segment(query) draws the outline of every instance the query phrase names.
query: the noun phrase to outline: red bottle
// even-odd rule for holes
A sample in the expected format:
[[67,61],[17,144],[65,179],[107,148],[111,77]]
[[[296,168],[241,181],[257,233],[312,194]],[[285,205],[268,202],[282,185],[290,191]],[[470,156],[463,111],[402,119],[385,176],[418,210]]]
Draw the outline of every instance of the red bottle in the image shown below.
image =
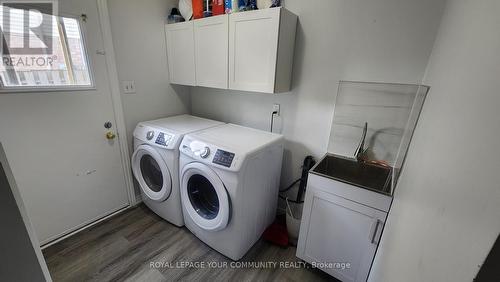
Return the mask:
[[224,2],[224,0],[211,0],[212,2],[212,9],[213,15],[220,15],[225,13]]
[[203,13],[204,9],[203,4],[204,0],[192,0],[193,17],[194,19],[198,19],[203,18]]

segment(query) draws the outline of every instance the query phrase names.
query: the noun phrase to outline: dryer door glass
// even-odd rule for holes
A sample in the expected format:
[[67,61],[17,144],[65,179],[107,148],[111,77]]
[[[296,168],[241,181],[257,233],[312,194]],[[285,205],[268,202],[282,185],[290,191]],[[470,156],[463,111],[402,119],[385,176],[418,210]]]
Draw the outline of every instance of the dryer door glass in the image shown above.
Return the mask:
[[153,201],[164,201],[169,197],[172,189],[172,183],[171,174],[165,160],[155,148],[148,145],[139,145],[136,149],[132,157],[132,169],[135,177],[138,182],[144,197],[144,196]]
[[142,157],[140,161],[140,167],[142,176],[148,187],[155,192],[159,192],[163,186],[163,175],[159,165],[153,157],[145,153]]
[[193,174],[189,179],[187,185],[188,194],[191,204],[197,213],[201,216],[206,219],[212,219],[216,218],[219,212],[219,201],[217,193],[213,186],[209,180],[203,176],[199,174]]

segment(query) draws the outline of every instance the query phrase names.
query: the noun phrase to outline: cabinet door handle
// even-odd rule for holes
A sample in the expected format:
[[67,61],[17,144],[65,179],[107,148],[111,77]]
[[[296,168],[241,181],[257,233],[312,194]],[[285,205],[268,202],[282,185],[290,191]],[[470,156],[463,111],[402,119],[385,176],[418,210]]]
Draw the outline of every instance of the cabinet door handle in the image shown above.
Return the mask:
[[375,238],[376,238],[378,232],[379,226],[381,222],[378,218],[375,222],[375,227],[373,228],[373,232],[371,236],[370,235],[371,239],[371,244],[378,244],[378,242],[375,242]]

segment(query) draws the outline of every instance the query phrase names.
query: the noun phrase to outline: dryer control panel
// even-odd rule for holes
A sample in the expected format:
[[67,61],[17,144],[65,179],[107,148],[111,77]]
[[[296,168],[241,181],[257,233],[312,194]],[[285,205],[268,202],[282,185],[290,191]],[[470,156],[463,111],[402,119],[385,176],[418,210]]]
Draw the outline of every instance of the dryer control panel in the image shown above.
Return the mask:
[[235,154],[230,152],[225,151],[220,149],[217,149],[217,150],[214,157],[212,162],[216,164],[221,165],[227,167],[231,167],[231,164],[234,158]]
[[167,149],[172,149],[175,144],[175,135],[166,132],[160,129],[151,126],[143,125],[138,125],[134,131],[134,137],[140,140],[144,143],[163,147]]
[[162,132],[158,132],[157,137],[155,142],[156,144],[164,146],[168,146],[168,142],[170,141],[171,137],[171,135],[166,134]]

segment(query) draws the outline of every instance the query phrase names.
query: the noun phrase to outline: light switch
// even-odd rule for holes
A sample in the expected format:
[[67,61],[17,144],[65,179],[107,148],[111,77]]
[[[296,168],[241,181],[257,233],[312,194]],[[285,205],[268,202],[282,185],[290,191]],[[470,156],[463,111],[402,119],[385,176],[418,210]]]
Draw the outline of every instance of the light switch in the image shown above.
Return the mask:
[[125,94],[131,94],[136,93],[135,85],[135,81],[122,81],[122,85],[123,91]]

